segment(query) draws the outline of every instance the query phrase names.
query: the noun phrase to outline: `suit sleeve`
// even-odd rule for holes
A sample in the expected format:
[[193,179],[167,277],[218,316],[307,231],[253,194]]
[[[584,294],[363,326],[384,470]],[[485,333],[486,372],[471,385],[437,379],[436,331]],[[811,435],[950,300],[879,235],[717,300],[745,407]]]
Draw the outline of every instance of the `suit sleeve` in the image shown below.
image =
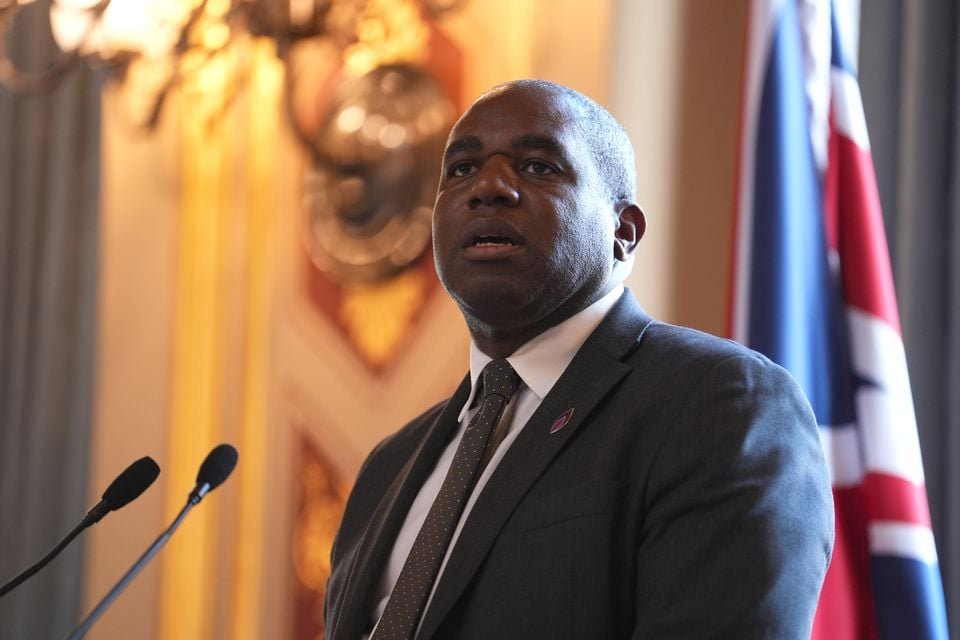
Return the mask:
[[[346,574],[341,568],[344,553],[342,548],[345,544],[352,545],[358,543],[361,536],[362,526],[366,524],[362,517],[349,517],[354,511],[370,514],[376,505],[374,500],[361,494],[357,489],[362,479],[370,476],[377,457],[390,437],[381,441],[367,456],[361,466],[344,510],[344,515],[339,526],[331,548],[330,563],[331,571],[325,591],[324,608],[324,621],[334,620],[332,609],[342,596]],[[380,478],[389,478],[388,474],[382,474]],[[381,492],[386,489],[378,487]]]
[[637,594],[634,638],[809,638],[814,613],[833,544],[833,505],[827,472],[812,411],[797,384],[783,369],[756,355],[728,357],[708,371],[679,406],[675,422],[660,443],[644,498],[645,517],[637,550]]

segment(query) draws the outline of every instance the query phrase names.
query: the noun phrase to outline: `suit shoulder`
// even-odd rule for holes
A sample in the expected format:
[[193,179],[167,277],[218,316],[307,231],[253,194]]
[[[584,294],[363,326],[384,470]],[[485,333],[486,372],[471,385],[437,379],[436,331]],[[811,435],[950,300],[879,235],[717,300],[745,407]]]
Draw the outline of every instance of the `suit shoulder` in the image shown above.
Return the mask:
[[670,381],[673,386],[671,393],[683,394],[695,388],[703,381],[718,377],[740,380],[751,385],[760,381],[790,393],[803,395],[799,385],[788,371],[764,355],[730,339],[722,338],[694,329],[655,321],[649,325],[641,338],[638,347],[627,360],[641,380]]
[[756,362],[762,366],[777,366],[764,355],[730,339],[718,337],[692,328],[675,325],[654,320],[647,328],[642,337],[641,347],[636,353],[649,357],[674,359],[689,364],[699,362],[707,366],[711,366],[721,361],[729,359],[743,359]]

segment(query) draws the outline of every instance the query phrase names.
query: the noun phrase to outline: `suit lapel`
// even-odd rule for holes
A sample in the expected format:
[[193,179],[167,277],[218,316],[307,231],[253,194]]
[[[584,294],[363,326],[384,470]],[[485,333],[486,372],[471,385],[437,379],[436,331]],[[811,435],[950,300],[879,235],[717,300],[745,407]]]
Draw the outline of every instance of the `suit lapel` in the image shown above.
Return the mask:
[[[632,368],[621,361],[639,345],[639,337],[652,320],[640,308],[631,294],[625,293],[607,316],[581,348],[571,363],[525,426],[490,478],[473,508],[450,557],[417,637],[425,640],[432,637],[475,573],[512,512],[569,439],[580,429],[588,427],[591,413],[596,406]],[[551,434],[551,429],[570,408],[574,410],[568,422]]]
[[470,381],[468,375],[430,426],[424,438],[393,481],[379,503],[364,533],[354,558],[337,615],[328,638],[358,639],[366,630],[367,622],[373,606],[372,599],[397,535],[412,503],[458,423],[458,415],[469,394]]

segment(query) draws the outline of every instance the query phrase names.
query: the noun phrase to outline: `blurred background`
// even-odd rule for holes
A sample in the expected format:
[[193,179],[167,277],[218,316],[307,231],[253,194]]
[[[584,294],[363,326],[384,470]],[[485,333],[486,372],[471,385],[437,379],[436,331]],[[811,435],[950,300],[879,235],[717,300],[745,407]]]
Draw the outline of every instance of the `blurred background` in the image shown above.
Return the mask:
[[[539,77],[567,84],[606,105],[628,130],[637,151],[640,202],[649,218],[629,285],[650,314],[726,336],[732,223],[747,2],[691,0],[247,0],[0,0],[5,56],[0,62],[0,532],[0,578],[7,579],[42,555],[77,522],[119,471],[143,454],[156,458],[164,473],[142,498],[95,527],[41,574],[0,602],[0,638],[63,637],[160,533],[183,504],[201,461],[214,444],[230,441],[241,452],[237,472],[193,513],[167,547],[96,625],[90,638],[316,638],[322,636],[322,604],[330,546],[350,484],[367,452],[383,437],[453,390],[466,369],[469,340],[458,311],[435,280],[429,243],[429,220],[443,140],[456,117],[484,88],[513,78]],[[892,257],[948,612],[960,617],[960,512],[956,505],[960,451],[960,227],[957,2],[873,0],[862,7],[859,56],[860,77]]]

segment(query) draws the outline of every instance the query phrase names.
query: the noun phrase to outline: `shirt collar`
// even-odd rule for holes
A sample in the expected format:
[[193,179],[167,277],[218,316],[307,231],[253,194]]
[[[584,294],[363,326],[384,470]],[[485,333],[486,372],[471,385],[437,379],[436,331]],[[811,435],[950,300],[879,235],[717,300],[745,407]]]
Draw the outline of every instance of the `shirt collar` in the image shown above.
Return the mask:
[[[542,401],[560,377],[582,345],[607,314],[624,292],[623,284],[618,284],[608,293],[583,310],[540,334],[522,346],[510,356],[506,358],[526,386]],[[470,361],[471,392],[458,418],[462,421],[474,400],[480,375],[483,369],[492,359],[471,342]]]

